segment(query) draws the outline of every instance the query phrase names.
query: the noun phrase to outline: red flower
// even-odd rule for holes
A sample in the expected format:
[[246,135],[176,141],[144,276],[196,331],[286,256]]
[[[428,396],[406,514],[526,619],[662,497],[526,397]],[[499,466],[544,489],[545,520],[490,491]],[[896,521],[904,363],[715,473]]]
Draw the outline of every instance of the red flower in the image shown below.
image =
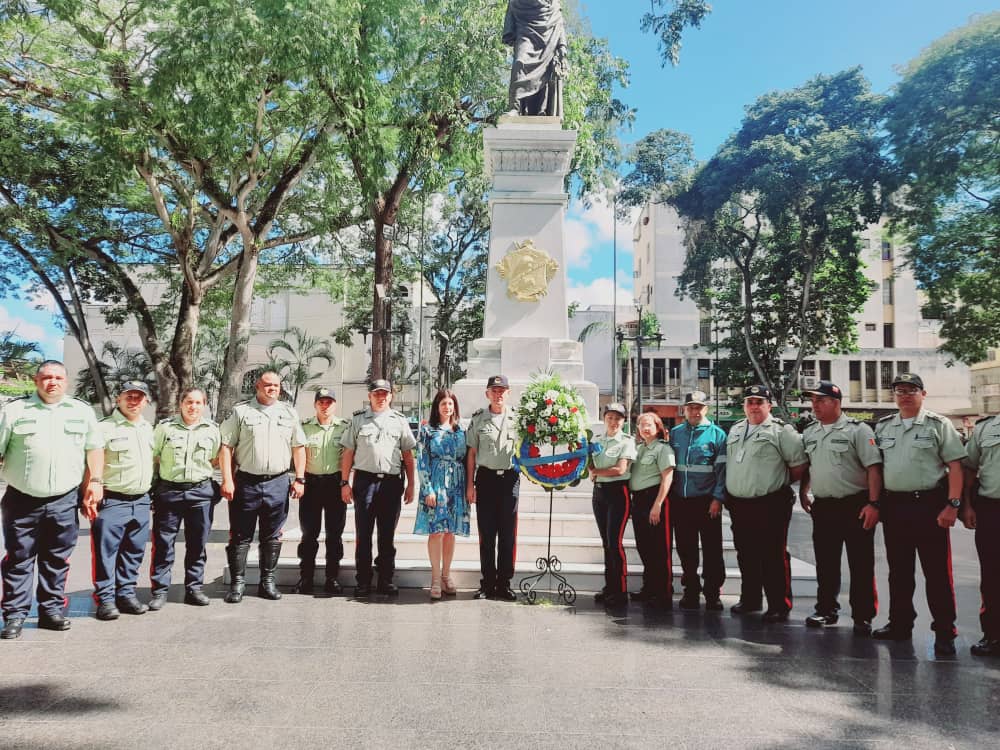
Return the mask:
[[549,423],[554,425],[558,423],[558,417],[555,415],[551,415],[548,419]]
[[545,399],[545,404],[548,405],[552,405],[553,403],[554,402],[550,399]]
[[552,435],[551,438],[552,443],[558,443],[559,439],[557,435]]
[[529,449],[529,457],[536,458],[540,456],[540,451],[538,447],[532,444]]
[[534,424],[531,424],[527,425],[526,430],[529,434],[534,434],[536,431],[536,427]]
[[570,413],[576,413],[578,412],[578,408],[576,407],[571,407],[570,411],[572,412]]

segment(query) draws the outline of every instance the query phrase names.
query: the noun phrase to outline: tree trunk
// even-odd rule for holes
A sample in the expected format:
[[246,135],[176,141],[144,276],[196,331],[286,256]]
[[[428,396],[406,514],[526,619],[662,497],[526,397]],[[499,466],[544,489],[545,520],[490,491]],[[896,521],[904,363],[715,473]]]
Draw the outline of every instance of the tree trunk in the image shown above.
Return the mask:
[[259,261],[259,247],[253,239],[244,238],[245,249],[236,275],[229,341],[227,346],[219,396],[215,412],[217,420],[221,421],[229,414],[241,395],[241,382],[244,368],[246,363],[247,349],[250,333],[250,316],[254,287]]
[[68,324],[82,351],[94,384],[96,394],[104,416],[109,416],[115,408],[115,403],[110,394],[100,367],[100,361],[94,349],[87,325],[81,297],[71,271],[67,266],[64,270],[64,277],[70,293],[72,312],[65,304],[62,299],[57,298],[59,305]]
[[194,382],[194,367],[193,354],[200,321],[201,306],[203,295],[200,290],[195,290],[185,281],[182,285],[180,302],[176,327],[171,347],[170,362],[178,382],[178,394],[188,388],[202,386]]
[[[371,379],[388,378],[391,365],[392,317],[393,262],[392,243],[385,236],[385,221],[380,217],[375,219],[375,265],[373,301],[372,344]],[[379,294],[380,287],[385,294]]]

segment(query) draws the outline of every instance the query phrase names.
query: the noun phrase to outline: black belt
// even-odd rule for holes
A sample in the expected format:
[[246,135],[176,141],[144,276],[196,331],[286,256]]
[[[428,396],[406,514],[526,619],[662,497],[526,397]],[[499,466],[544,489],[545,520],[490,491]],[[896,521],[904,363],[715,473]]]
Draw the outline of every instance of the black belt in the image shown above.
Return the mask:
[[939,487],[934,487],[929,489],[914,491],[904,491],[906,492],[885,490],[885,495],[887,499],[892,500],[911,501],[925,499],[942,499],[947,493],[946,489]]
[[503,476],[510,472],[515,473],[518,471],[512,468],[499,470],[486,467],[481,465],[477,467],[477,472],[482,471],[499,476]]
[[784,486],[778,490],[763,495],[752,497],[746,497],[736,496],[727,492],[727,500],[746,501],[757,502],[773,500],[785,500],[794,501],[794,496],[789,486]]
[[814,496],[814,500],[817,501],[823,500],[824,501],[845,502],[847,501],[868,502],[868,494],[865,490],[851,495],[839,498],[835,497],[828,497]]
[[305,474],[306,481],[328,481],[340,476],[341,472],[338,471],[330,474],[315,474],[307,472]]
[[206,479],[190,482],[174,482],[162,479],[160,479],[157,485],[157,490],[186,491],[198,487],[210,481],[207,477]]
[[106,490],[104,491],[104,499],[117,500],[122,501],[133,502],[146,496],[149,493],[131,494],[127,494]]
[[375,473],[357,469],[355,469],[355,474],[362,477],[366,477],[370,479],[381,480],[388,478],[392,479],[395,478],[402,479],[401,475],[387,472],[381,473]]
[[257,483],[271,480],[281,476],[287,476],[288,472],[284,471],[268,475],[260,475],[238,470],[236,473],[237,477],[241,476],[252,482]]

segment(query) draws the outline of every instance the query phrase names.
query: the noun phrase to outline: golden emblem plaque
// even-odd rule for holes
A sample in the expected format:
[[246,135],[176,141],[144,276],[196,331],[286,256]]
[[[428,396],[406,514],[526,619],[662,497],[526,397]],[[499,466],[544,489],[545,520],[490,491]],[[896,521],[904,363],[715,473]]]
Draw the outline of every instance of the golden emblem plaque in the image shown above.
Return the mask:
[[495,267],[501,277],[508,280],[508,297],[523,302],[536,302],[546,295],[549,284],[559,269],[558,263],[547,253],[535,247],[532,240],[530,239],[515,244],[515,249],[509,252]]

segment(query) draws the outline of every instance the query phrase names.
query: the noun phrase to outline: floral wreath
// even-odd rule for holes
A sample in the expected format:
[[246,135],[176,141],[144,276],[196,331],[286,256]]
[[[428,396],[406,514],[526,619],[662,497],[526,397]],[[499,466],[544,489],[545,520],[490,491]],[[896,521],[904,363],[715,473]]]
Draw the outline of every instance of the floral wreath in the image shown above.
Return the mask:
[[[600,448],[591,444],[586,407],[583,399],[575,389],[564,384],[558,375],[546,374],[532,381],[522,395],[516,414],[516,426],[519,439],[515,451],[514,464],[530,481],[547,489],[559,489],[578,484],[587,470],[590,455]],[[556,446],[565,446],[569,452],[556,453]],[[551,448],[551,455],[542,455],[542,446]]]

